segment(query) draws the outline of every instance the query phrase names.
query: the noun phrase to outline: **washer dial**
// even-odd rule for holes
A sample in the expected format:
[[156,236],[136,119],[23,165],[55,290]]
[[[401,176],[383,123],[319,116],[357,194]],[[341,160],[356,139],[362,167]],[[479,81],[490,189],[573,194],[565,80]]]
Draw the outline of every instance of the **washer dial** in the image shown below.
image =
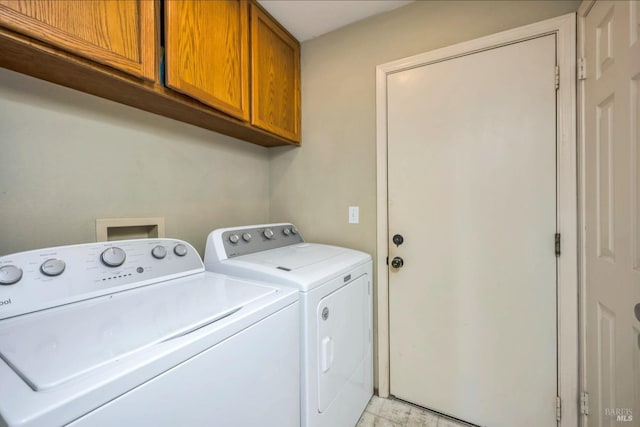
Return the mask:
[[177,244],[174,248],[174,253],[178,256],[182,257],[186,255],[188,251],[186,246],[183,244]]
[[235,244],[239,242],[239,236],[236,234],[231,234],[228,238],[228,239],[231,243]]
[[57,276],[63,273],[66,267],[65,261],[58,259],[48,259],[39,267],[42,273],[48,276]]
[[162,259],[166,257],[167,253],[166,249],[165,247],[161,245],[157,245],[152,249],[151,253],[154,258],[158,259]]
[[271,229],[267,228],[268,229],[265,229],[263,233],[264,237],[268,239],[272,239],[274,235],[274,233]]
[[16,283],[22,278],[23,272],[20,268],[14,265],[6,265],[1,267],[0,268],[0,285],[11,285]]
[[126,259],[126,254],[124,250],[118,247],[111,247],[102,252],[101,256],[101,260],[106,266],[111,267],[117,267],[122,265]]

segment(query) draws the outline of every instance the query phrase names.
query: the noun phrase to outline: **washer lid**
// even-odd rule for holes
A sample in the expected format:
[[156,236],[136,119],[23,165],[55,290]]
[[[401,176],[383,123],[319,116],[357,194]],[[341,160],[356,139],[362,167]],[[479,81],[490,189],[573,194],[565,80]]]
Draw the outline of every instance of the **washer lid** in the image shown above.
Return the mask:
[[0,356],[36,391],[46,390],[103,366],[116,363],[127,355],[161,342],[186,334],[234,313],[250,302],[278,291],[271,287],[240,281],[224,276],[201,273],[195,275],[118,293],[10,319],[0,322]]

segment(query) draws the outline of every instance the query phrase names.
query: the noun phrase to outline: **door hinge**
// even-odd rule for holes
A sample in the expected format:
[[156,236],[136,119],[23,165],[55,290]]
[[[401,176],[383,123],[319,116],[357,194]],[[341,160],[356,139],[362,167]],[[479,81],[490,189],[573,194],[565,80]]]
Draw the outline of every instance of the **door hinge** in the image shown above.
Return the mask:
[[561,235],[560,233],[556,233],[555,236],[555,253],[556,257],[559,257],[561,254]]
[[389,258],[387,255],[386,260],[386,265],[389,265]]
[[558,395],[556,398],[556,418],[558,422],[561,420],[561,399]]
[[369,281],[368,284],[368,294],[371,295],[371,281]]
[[582,392],[580,395],[580,414],[583,415],[588,415],[589,413],[589,397],[588,392]]
[[577,79],[580,80],[585,80],[587,76],[586,73],[586,62],[585,58],[578,58],[577,63]]
[[555,69],[555,89],[558,90],[560,85],[560,73],[559,66],[556,66]]

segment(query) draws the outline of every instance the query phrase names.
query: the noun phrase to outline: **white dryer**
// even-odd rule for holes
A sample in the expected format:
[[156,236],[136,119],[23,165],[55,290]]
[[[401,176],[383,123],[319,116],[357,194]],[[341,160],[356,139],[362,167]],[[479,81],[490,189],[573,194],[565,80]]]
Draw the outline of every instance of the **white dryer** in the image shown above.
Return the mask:
[[198,253],[186,242],[170,239],[146,239],[67,246],[30,251],[0,257],[0,426],[23,427],[54,426],[146,426],[299,427],[299,310],[297,293],[288,288],[206,272]]
[[219,229],[210,233],[207,239],[205,254],[205,269],[239,277],[286,285],[299,291],[301,306],[301,395],[302,411],[301,426],[306,427],[355,427],[373,392],[372,341],[372,263],[370,255],[354,250],[322,244],[306,243],[294,225],[285,223]]

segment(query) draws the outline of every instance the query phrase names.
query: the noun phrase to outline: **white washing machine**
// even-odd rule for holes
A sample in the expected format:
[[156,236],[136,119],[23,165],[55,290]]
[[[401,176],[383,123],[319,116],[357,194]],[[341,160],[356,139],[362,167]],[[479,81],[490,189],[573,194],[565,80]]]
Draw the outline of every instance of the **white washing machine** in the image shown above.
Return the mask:
[[171,239],[146,239],[67,246],[24,252],[0,257],[0,426],[146,426],[299,427],[299,306],[297,293],[288,288],[205,272],[201,258],[189,243]]
[[306,243],[293,224],[269,224],[219,229],[211,232],[207,240],[205,254],[205,269],[239,277],[286,285],[299,291],[301,306],[301,357],[302,375],[301,379],[302,427],[354,427],[373,393],[372,343],[372,263],[370,255],[354,250],[321,244]]

